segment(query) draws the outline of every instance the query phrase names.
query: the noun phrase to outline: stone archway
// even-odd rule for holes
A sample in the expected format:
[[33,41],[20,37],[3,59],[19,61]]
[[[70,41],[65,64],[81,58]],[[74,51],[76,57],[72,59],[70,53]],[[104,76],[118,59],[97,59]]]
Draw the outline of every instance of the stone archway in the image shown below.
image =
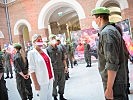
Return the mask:
[[120,0],[98,0],[96,4],[96,7],[102,6],[106,7],[110,9],[110,19],[109,17],[111,23],[112,22],[118,22],[122,20],[123,18],[123,16],[122,11],[127,8],[128,8],[128,4],[127,0],[124,0],[120,2]]
[[0,38],[4,38],[4,33],[3,35],[2,31],[0,31]]
[[19,31],[18,31],[20,26],[22,25],[26,25],[28,29],[29,32],[31,32],[32,28],[31,30],[31,25],[30,24],[27,20],[23,19],[19,19],[21,20],[18,20],[14,26],[14,35],[19,35]]
[[[110,2],[115,2],[119,3],[121,10],[123,10],[127,8],[129,8],[128,1],[126,0],[121,0],[123,1],[117,0],[111,0],[112,1]],[[110,1],[110,0],[98,0],[96,4],[96,7],[99,7],[104,5],[105,3]]]
[[27,44],[31,41],[30,40],[29,32],[31,31],[31,27],[28,21],[24,19],[20,19],[22,20],[17,21],[14,27],[14,35],[18,37],[18,38],[17,42],[21,43],[23,47],[24,51],[26,46],[27,48]]
[[85,18],[86,18],[84,11],[81,5],[75,0],[52,0],[50,1],[45,5],[44,6],[40,12],[38,19],[38,29],[41,29],[48,28],[48,25],[49,19],[52,13],[57,9],[61,7],[64,7],[65,6],[73,8],[77,13],[79,18],[79,20]]

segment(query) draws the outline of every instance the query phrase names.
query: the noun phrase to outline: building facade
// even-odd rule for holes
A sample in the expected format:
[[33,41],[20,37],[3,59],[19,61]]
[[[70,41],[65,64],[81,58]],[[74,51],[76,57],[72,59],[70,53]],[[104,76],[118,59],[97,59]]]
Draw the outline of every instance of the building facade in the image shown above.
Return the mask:
[[128,18],[130,20],[131,28],[133,28],[133,4],[132,0],[0,0],[0,34],[4,34],[4,38],[0,38],[0,43],[1,45],[18,42],[24,44],[32,40],[31,39],[32,35],[36,33],[41,35],[45,38],[46,38],[52,33],[54,34],[65,33],[68,38],[70,34],[67,34],[71,31],[74,31],[82,29],[87,29],[92,27],[92,23],[93,19],[91,15],[91,10],[95,8],[95,7],[104,6],[109,8],[111,12],[110,21],[117,22]]

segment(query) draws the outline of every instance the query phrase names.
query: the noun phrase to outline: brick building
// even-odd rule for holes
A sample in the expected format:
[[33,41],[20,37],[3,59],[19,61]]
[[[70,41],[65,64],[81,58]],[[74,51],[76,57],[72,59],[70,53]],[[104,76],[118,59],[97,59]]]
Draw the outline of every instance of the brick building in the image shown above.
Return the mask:
[[52,33],[56,34],[61,33],[65,33],[69,38],[69,36],[68,32],[83,29],[91,28],[92,26],[92,22],[93,20],[91,14],[91,10],[96,7],[103,6],[107,7],[110,9],[111,13],[110,20],[115,22],[129,18],[131,24],[131,28],[133,28],[133,1],[131,0],[0,0],[0,34],[4,34],[4,38],[0,38],[0,43],[1,45],[13,42],[19,42],[24,44],[25,43],[31,40],[31,36],[35,33],[41,34],[44,37],[48,37],[48,35]]

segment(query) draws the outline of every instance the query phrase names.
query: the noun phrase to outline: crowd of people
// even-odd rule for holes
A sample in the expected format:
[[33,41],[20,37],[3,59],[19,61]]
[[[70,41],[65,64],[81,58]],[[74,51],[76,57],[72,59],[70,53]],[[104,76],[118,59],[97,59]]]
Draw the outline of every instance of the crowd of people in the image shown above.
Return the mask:
[[[0,100],[8,100],[8,96],[7,89],[4,78],[3,74],[5,68],[6,75],[5,79],[9,78],[11,79],[13,78],[13,74],[12,67],[13,66],[14,66],[16,78],[16,86],[22,100],[32,100],[33,98],[32,88],[31,86],[33,80],[34,87],[37,92],[38,90],[38,97],[42,100],[52,100],[53,97],[55,99],[53,100],[58,100],[57,97],[59,94],[59,99],[62,100],[67,100],[64,96],[65,85],[66,81],[69,77],[69,65],[70,65],[72,69],[77,63],[77,62],[74,57],[74,50],[72,47],[70,39],[66,41],[66,45],[61,44],[61,43],[60,39],[56,38],[56,35],[52,34],[49,37],[49,44],[46,46],[44,46],[41,35],[35,33],[32,37],[32,46],[33,46],[32,50],[28,51],[23,50],[22,45],[16,42],[13,46],[15,51],[15,53],[12,58],[12,56],[7,51],[6,53],[6,49],[0,50]],[[129,88],[130,86],[129,82],[128,67],[129,52],[126,48],[124,41],[122,38],[122,31],[114,24],[109,23],[109,15],[110,13],[108,9],[104,7],[99,7],[92,10],[92,16],[93,16],[96,23],[100,30],[99,31],[99,37],[97,51],[98,56],[99,72],[100,72],[103,83],[103,84],[105,95],[106,100],[129,100],[128,95],[130,92]],[[87,64],[86,67],[91,67],[91,60],[90,47],[89,42],[86,41],[88,40],[84,40],[84,57]],[[13,65],[11,64],[11,58],[13,62]]]

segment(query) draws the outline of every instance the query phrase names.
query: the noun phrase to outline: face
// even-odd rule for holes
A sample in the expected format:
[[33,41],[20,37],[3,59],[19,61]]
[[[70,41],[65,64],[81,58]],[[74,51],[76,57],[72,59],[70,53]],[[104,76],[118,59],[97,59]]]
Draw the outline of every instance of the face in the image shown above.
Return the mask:
[[98,26],[99,27],[100,27],[100,23],[101,19],[100,16],[96,18],[94,15],[94,19],[96,23]]
[[57,41],[58,40],[55,39],[51,40],[51,45],[55,46],[56,44],[57,46]]
[[38,47],[43,47],[43,42],[41,36],[37,38],[35,42],[35,45]]

